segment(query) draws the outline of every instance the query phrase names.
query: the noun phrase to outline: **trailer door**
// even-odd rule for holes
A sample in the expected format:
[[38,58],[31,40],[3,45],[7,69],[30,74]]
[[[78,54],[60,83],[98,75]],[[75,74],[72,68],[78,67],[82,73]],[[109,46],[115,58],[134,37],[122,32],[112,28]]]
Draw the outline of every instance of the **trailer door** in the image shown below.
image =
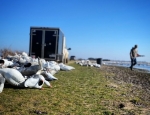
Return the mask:
[[58,31],[56,30],[52,30],[50,31],[46,30],[45,33],[45,41],[44,54],[44,58],[47,58],[56,59],[57,49],[57,37]]
[[37,57],[41,57],[42,45],[42,32],[43,34],[42,30],[34,30],[33,28],[31,36],[31,55],[35,55]]

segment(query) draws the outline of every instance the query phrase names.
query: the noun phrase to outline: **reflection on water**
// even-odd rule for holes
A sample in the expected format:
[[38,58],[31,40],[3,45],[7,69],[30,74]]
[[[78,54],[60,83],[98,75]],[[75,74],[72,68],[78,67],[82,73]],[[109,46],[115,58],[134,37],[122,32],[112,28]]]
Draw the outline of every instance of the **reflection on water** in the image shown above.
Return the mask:
[[[104,61],[102,62],[106,65],[113,65],[117,66],[130,67],[131,63],[130,61]],[[137,64],[133,67],[135,68],[142,69],[150,71],[150,63],[148,62],[139,62],[141,61],[137,62]]]

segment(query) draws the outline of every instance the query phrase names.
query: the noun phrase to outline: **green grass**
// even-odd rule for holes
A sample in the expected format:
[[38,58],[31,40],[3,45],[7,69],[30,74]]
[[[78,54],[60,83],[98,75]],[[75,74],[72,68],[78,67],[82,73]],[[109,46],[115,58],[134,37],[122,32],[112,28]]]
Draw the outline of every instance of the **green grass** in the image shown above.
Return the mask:
[[[0,95],[0,115],[34,115],[38,114],[38,111],[44,112],[46,112],[42,114],[55,115],[114,115],[120,115],[124,113],[137,113],[137,115],[141,114],[141,109],[139,108],[125,109],[120,109],[119,106],[120,103],[127,104],[127,103],[131,103],[130,100],[133,99],[140,101],[140,99],[136,96],[128,96],[129,90],[131,86],[128,84],[121,85],[117,84],[118,87],[113,87],[113,81],[105,77],[106,73],[97,68],[93,68],[83,67],[72,63],[69,64],[77,69],[70,71],[61,71],[57,74],[54,75],[59,79],[57,81],[53,81],[49,82],[51,83],[53,87],[49,88],[44,85],[44,89],[43,90],[35,89],[19,89],[8,87],[10,88],[4,88],[3,92]],[[124,88],[127,87],[128,89]]]

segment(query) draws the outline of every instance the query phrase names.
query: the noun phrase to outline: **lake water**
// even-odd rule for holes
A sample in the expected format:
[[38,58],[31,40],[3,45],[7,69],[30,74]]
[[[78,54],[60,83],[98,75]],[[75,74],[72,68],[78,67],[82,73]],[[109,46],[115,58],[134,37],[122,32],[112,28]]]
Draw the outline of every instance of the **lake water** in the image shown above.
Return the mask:
[[[104,61],[102,62],[106,64],[104,65],[112,65],[126,67],[130,67],[131,63],[130,61]],[[137,62],[137,63],[134,67],[134,68],[148,70],[150,73],[150,63],[146,62]]]

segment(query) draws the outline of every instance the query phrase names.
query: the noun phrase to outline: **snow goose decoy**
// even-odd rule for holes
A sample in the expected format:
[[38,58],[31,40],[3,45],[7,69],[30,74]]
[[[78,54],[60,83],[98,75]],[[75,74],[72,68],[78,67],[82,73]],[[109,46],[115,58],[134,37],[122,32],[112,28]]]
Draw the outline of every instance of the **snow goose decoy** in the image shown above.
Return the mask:
[[6,60],[8,59],[4,59],[0,60],[1,67],[4,68],[9,67],[7,66],[12,66],[13,64],[13,62],[11,61]]
[[0,60],[0,68],[3,68],[5,62],[3,61],[5,60]]
[[42,75],[38,74],[36,74],[32,76],[25,81],[24,86],[26,87],[33,88],[37,88],[42,89],[42,87],[44,84],[44,82],[47,86],[52,87],[50,83],[46,80],[45,79]]
[[0,69],[0,73],[5,79],[8,83],[14,86],[21,86],[22,84],[25,80],[25,79],[19,71],[15,69],[11,68],[2,68],[4,69]]
[[27,79],[25,79],[19,71],[15,69],[11,68],[2,68],[4,69],[0,69],[0,92],[2,92],[4,87],[5,80],[10,84],[14,86],[23,87],[35,88],[39,88],[41,89],[44,83],[50,87],[51,87],[50,83],[47,81],[45,79],[42,75],[36,74]]
[[46,62],[46,64],[44,64],[44,67],[48,73],[51,73],[53,75],[59,71],[55,70],[57,69],[56,66],[51,64],[52,63]]
[[0,73],[0,94],[3,90],[5,81],[5,79]]
[[61,70],[68,71],[73,70],[71,69],[76,69],[74,67],[66,65],[62,63],[59,64]]
[[31,76],[35,74],[39,71],[40,73],[43,69],[42,64],[40,58],[38,58],[38,65],[34,65],[29,67],[23,68],[25,67],[21,67],[17,70],[20,71],[22,75],[27,76]]
[[42,74],[47,81],[58,80],[58,78],[54,77],[52,74],[45,71],[45,72],[42,73]]

